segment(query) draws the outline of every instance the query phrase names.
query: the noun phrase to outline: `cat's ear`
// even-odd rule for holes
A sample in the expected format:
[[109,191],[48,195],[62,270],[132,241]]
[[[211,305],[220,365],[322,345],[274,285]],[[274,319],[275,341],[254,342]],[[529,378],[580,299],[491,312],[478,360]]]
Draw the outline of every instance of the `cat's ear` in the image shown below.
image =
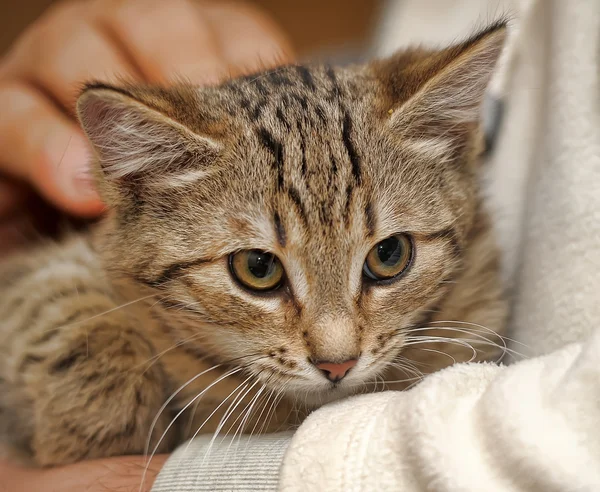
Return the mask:
[[422,138],[441,136],[457,136],[473,127],[479,120],[485,92],[503,48],[506,36],[506,22],[503,21],[493,25],[463,42],[439,51],[416,50],[402,53],[383,62],[377,67],[390,96],[390,124],[398,131]]
[[101,183],[113,188],[120,183],[135,183],[139,185],[158,186],[169,177],[184,176],[191,171],[199,170],[208,165],[218,154],[221,145],[208,137],[198,135],[180,123],[136,98],[126,90],[100,85],[91,85],[84,90],[77,103],[77,113],[82,126],[96,154],[96,175]]

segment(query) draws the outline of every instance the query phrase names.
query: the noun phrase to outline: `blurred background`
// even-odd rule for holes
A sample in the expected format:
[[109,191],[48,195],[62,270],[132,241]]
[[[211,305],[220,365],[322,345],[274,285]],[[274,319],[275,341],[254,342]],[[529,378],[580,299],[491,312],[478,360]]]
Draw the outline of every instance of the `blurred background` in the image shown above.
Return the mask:
[[[380,18],[383,0],[247,0],[247,3],[255,4],[267,12],[280,24],[290,37],[298,54],[302,58],[307,57],[334,58],[341,61],[359,56],[367,49],[372,38],[372,33]],[[18,34],[56,0],[0,0],[0,56],[7,50]]]

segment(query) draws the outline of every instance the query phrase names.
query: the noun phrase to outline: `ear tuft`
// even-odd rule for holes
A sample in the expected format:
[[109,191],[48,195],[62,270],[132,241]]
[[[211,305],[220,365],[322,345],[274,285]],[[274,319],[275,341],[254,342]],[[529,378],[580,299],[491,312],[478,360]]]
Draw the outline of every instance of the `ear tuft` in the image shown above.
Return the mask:
[[182,174],[191,169],[197,170],[215,158],[220,147],[217,143],[206,137],[195,134],[185,126],[138,100],[127,90],[99,84],[88,84],[77,102],[77,111],[80,122],[97,155],[102,178],[110,181],[133,178],[147,182],[158,182],[166,175],[170,176]]
[[391,118],[391,125],[398,130],[422,137],[434,137],[442,134],[447,135],[462,126],[478,122],[486,90],[504,46],[507,28],[506,21],[499,21],[461,43],[439,51],[422,51],[418,50],[402,53],[386,61],[385,73],[391,74],[383,83],[401,85],[401,90],[394,86],[389,93],[401,96],[399,100],[391,102],[396,105]]

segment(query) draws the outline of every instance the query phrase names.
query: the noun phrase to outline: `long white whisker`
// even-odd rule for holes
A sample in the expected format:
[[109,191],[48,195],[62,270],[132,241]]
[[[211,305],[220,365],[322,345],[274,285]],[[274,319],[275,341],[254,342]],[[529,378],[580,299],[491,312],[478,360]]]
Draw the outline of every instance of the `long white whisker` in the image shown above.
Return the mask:
[[[502,354],[496,362],[500,362],[500,361],[506,353],[524,358],[528,358],[526,356],[510,348],[508,348],[504,340],[502,346],[492,340],[481,335],[461,328],[449,327],[446,326],[442,327],[436,327],[430,328],[431,330],[450,331],[469,335],[477,337],[468,339],[471,343],[485,346],[489,346],[497,348],[501,350]],[[464,340],[466,339],[456,337],[457,340]]]
[[[224,460],[228,457],[229,451],[239,432],[239,438],[238,443],[236,447],[235,453],[237,453],[243,430],[247,422],[251,415],[255,405],[258,399],[262,394],[267,386],[263,385],[257,392],[255,396],[251,400],[249,403],[240,414],[245,416],[241,421],[231,439],[227,449],[224,456]],[[235,422],[231,425],[235,425]]]
[[[150,463],[165,436],[178,418],[183,413],[199,398],[201,398],[209,389],[222,380],[242,370],[242,368],[236,368],[227,372],[212,383],[183,407],[171,421],[159,439],[150,456],[145,467],[140,488],[142,490],[146,474]],[[152,432],[160,414],[164,410],[168,404],[180,391],[191,383],[191,382],[207,372],[219,366],[219,365],[206,370],[199,374],[183,385],[172,395],[163,406],[157,415],[152,424],[147,444],[148,448]]]
[[200,377],[209,372],[222,366],[218,364],[199,373],[190,379],[182,385],[174,392],[171,395],[160,408],[152,422],[149,432],[148,438],[146,443],[144,455],[148,455],[152,434],[160,416],[165,409],[176,396],[184,389]]
[[[457,361],[452,355],[442,351],[430,348],[418,348],[418,350],[425,352],[429,352],[439,354],[444,356],[452,360],[452,363],[456,365]],[[475,359],[471,358],[469,362]]]
[[155,293],[147,296],[142,297],[115,307],[82,320],[78,320],[71,323],[66,324],[59,327],[54,327],[50,329],[41,331],[42,334],[48,331],[53,331],[70,327],[79,325],[106,315],[124,308],[147,299],[159,295],[159,293]]
[[450,338],[435,336],[426,337],[425,335],[421,337],[407,337],[407,343],[405,343],[405,346],[410,346],[425,343],[452,343],[463,346],[469,348],[472,352],[472,358],[467,362],[471,362],[477,358],[477,352],[475,348],[467,342],[462,339],[458,338]]
[[197,429],[194,434],[189,441],[186,447],[182,456],[186,453],[190,445],[200,432],[204,426],[231,397],[239,390],[243,391],[247,387],[247,383],[252,377],[251,375],[243,381],[233,390],[230,393],[208,416]]
[[[202,337],[206,337],[207,334],[202,333],[198,333],[186,338],[178,341],[174,344],[168,348],[153,356],[147,360],[135,366],[136,368],[144,364],[148,364],[144,372],[149,370],[161,357],[167,353],[184,345],[187,343]],[[200,360],[203,360],[207,357],[205,357]]]
[[[262,405],[262,409],[258,416],[257,415],[256,421],[249,435],[251,439],[252,435],[253,436],[258,424],[261,420],[265,410],[267,409],[271,397],[275,395],[275,393],[273,390],[269,390],[266,395],[266,399],[265,397],[264,402]],[[248,445],[249,441],[249,439],[247,443],[246,447]]]
[[273,400],[267,413],[265,417],[265,420],[261,426],[259,433],[262,434],[266,429],[268,430],[270,424],[276,412],[277,406],[283,397],[285,393],[283,388],[278,391],[278,392]]
[[471,322],[461,321],[446,321],[440,320],[442,321],[433,321],[428,324],[449,324],[456,323],[464,325],[473,326],[479,328],[492,334],[497,337],[501,338],[520,345],[526,348],[530,349],[531,347],[513,338],[502,335],[496,332],[492,329],[483,325]]
[[404,372],[405,373],[410,376],[411,375],[417,377],[423,378],[424,374],[420,371],[414,369],[410,367],[404,366],[397,363],[391,362],[389,362],[385,365],[393,367]]
[[249,385],[248,389],[245,389],[244,393],[240,392],[233,401],[221,419],[209,443],[208,448],[203,458],[203,463],[210,454],[215,441],[220,432],[227,421],[235,411],[236,409],[247,395],[260,381],[258,380],[253,383]]
[[[506,342],[502,337],[498,337],[502,342],[502,346],[501,346],[488,338],[474,331],[470,331],[463,328],[457,328],[449,326],[443,326],[441,327],[426,327],[416,328],[410,331],[412,332],[423,331],[437,330],[444,331],[454,331],[460,333],[464,333],[476,338],[472,340],[472,343],[480,343],[483,341],[490,345],[494,346],[501,349],[504,355],[508,350]],[[494,335],[496,335],[493,331]]]

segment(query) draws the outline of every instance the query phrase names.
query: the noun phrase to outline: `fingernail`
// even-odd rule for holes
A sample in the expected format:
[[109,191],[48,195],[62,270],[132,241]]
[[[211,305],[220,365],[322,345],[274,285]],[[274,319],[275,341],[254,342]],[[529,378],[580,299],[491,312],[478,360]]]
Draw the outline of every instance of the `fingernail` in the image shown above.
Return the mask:
[[91,152],[85,139],[81,134],[74,133],[70,138],[56,167],[57,178],[63,192],[76,201],[86,201],[99,199],[98,195],[95,189],[90,167]]

